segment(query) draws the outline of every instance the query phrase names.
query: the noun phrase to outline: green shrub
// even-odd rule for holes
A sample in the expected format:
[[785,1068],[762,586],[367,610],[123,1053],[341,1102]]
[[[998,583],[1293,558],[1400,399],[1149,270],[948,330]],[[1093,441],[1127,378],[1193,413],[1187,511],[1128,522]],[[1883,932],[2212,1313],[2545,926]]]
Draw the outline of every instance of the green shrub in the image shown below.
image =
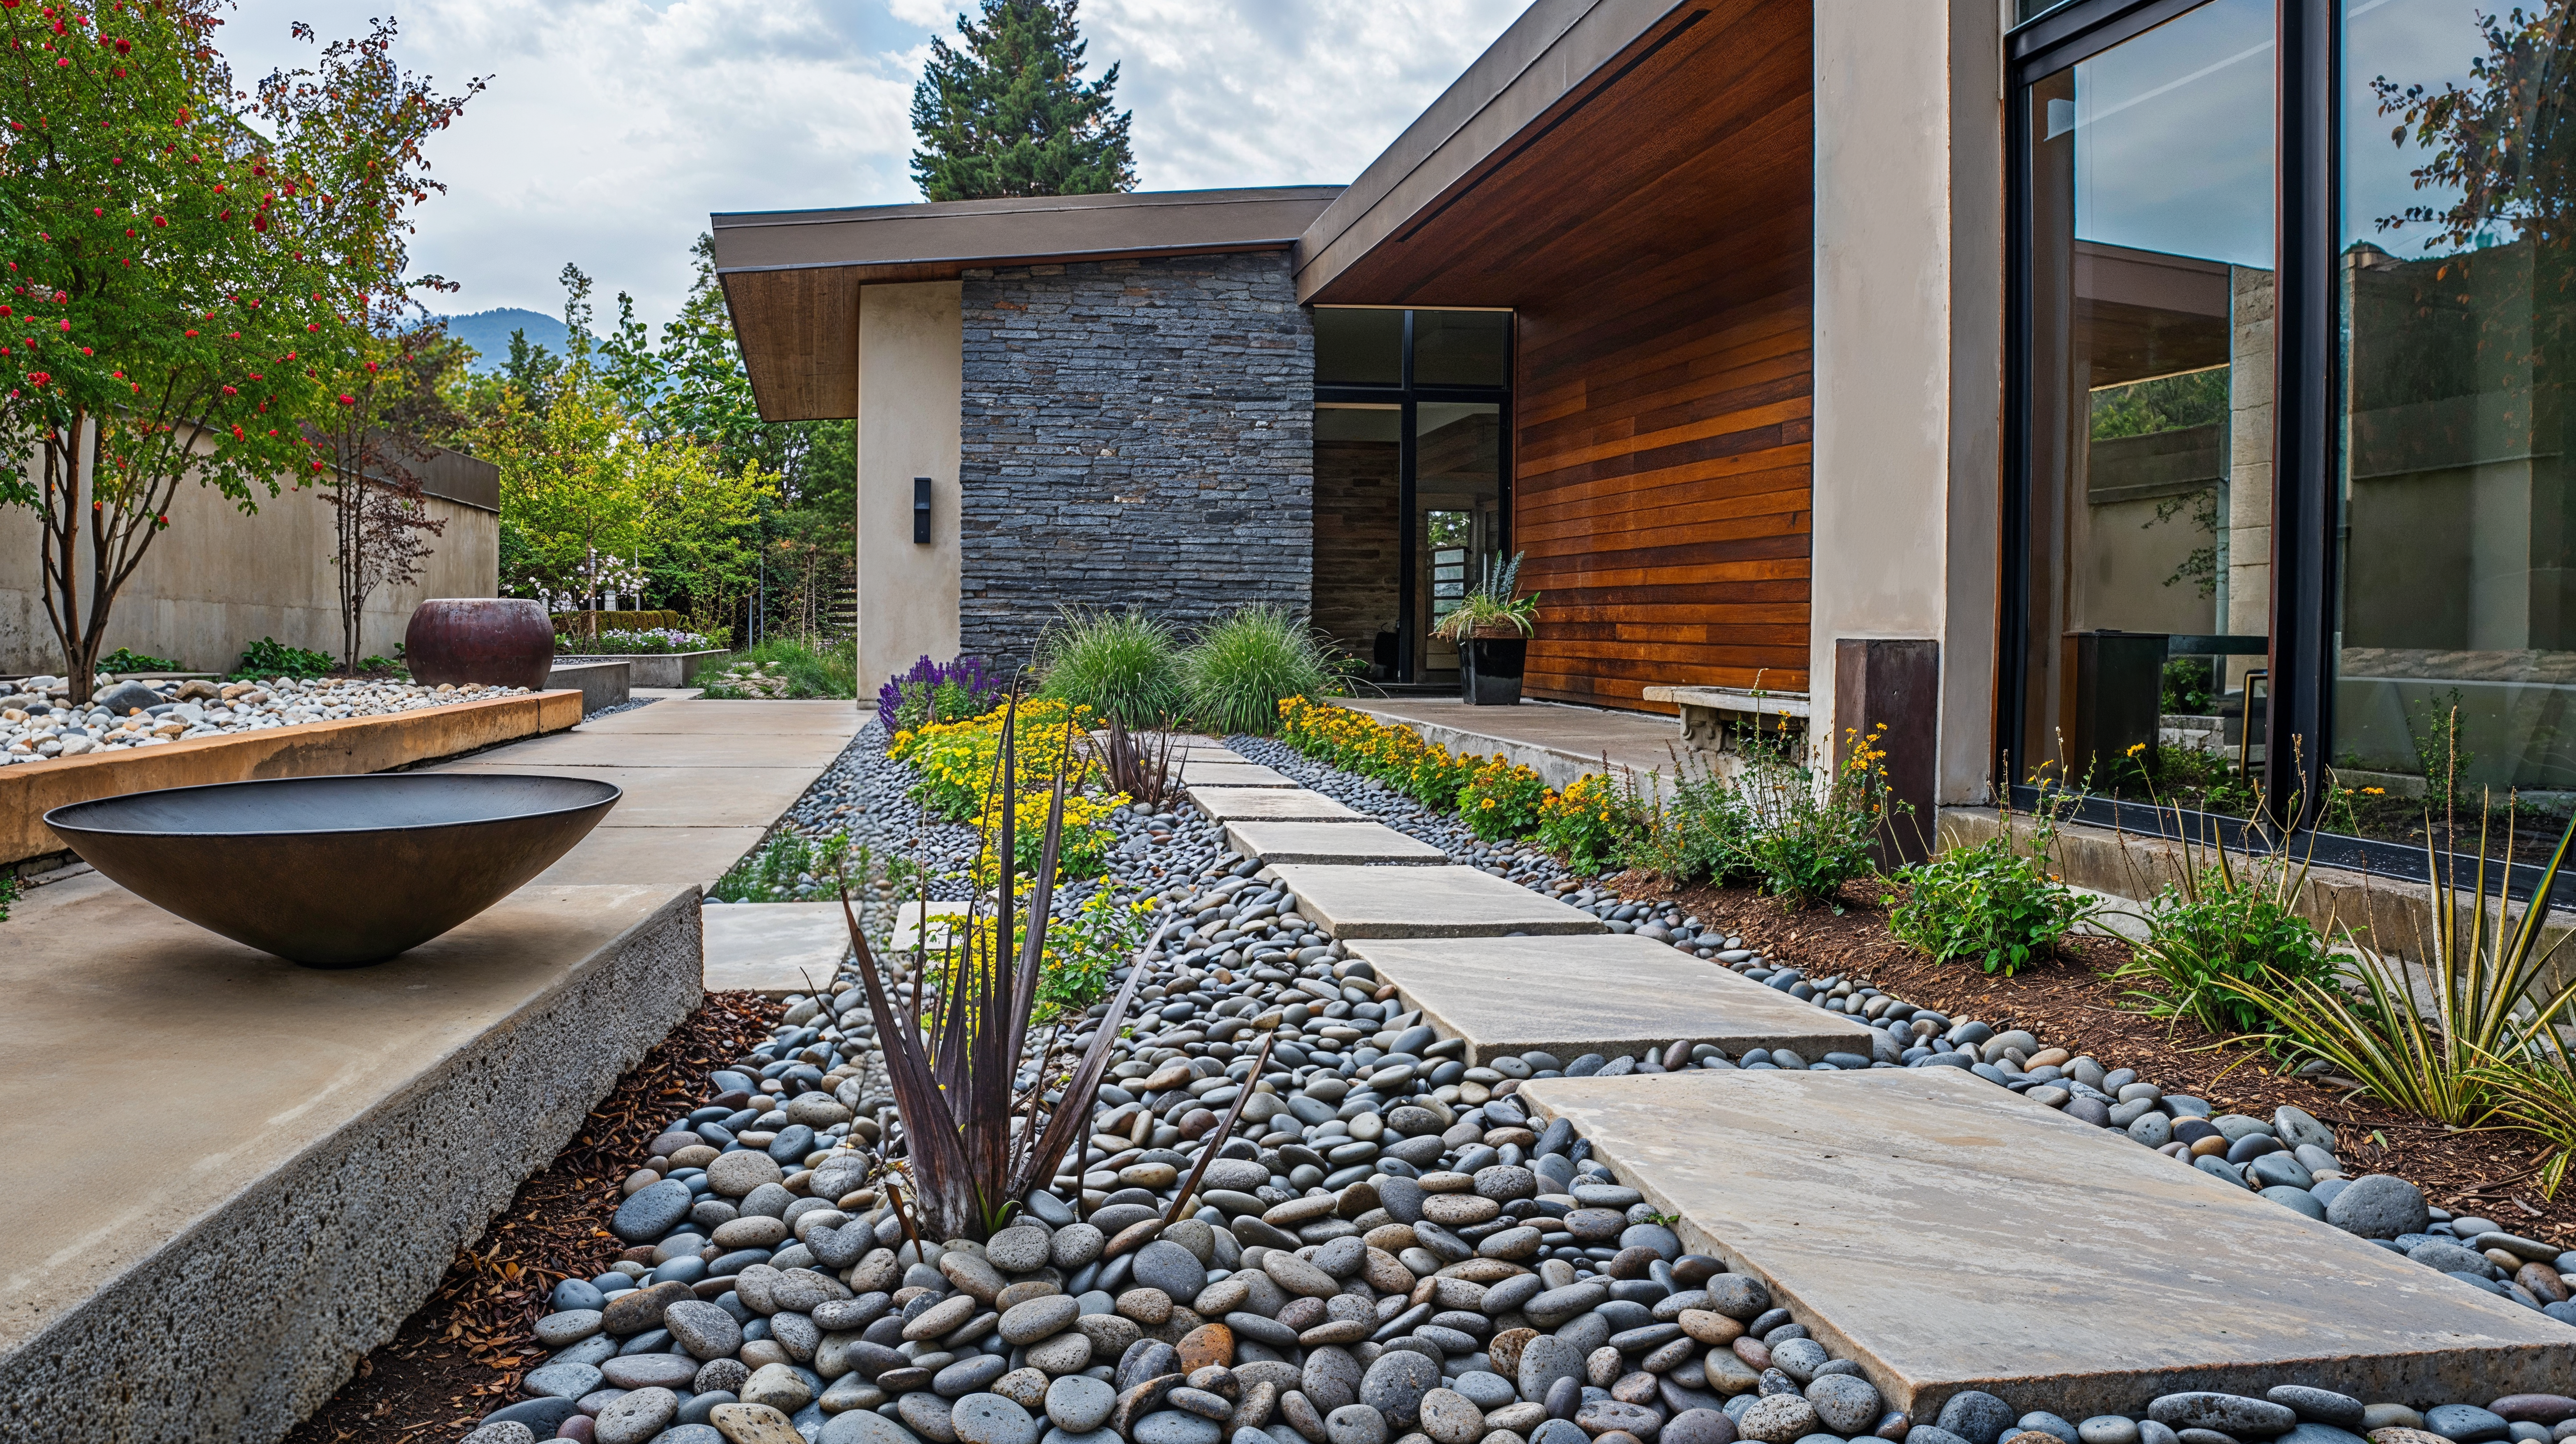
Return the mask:
[[[831,834],[818,845],[793,829],[781,828],[752,853],[741,859],[719,879],[709,896],[728,903],[797,901],[828,889],[829,880],[851,863],[851,842],[846,833]],[[863,878],[867,875],[867,849],[860,848],[854,870]],[[816,879],[813,883],[800,882],[800,876]]]
[[97,663],[97,671],[113,674],[155,672],[172,672],[185,670],[179,662],[137,653],[121,646]]
[[1954,847],[1929,860],[1904,866],[1896,877],[1907,889],[1902,899],[1891,896],[1890,930],[1902,941],[1937,959],[1978,959],[1987,973],[2013,974],[2056,946],[2094,907],[2087,899],[2053,880],[2047,872],[2046,831],[2032,854],[2015,851],[2009,835],[1999,835],[1973,847]]
[[1794,907],[1821,902],[1840,912],[1839,894],[1845,884],[1876,873],[1878,848],[1895,816],[1907,808],[1891,795],[1882,743],[1884,725],[1864,737],[1851,733],[1852,756],[1822,779],[1788,742],[1748,737],[1743,749],[1744,767],[1733,790],[1745,812],[1743,830],[1726,844],[1741,872]]
[[1487,760],[1473,763],[1473,770],[1457,794],[1457,809],[1461,820],[1476,837],[1489,841],[1524,836],[1537,830],[1548,789],[1536,771],[1497,754]]
[[[2213,986],[2242,998],[2274,1022],[2266,1038],[2287,1048],[2293,1058],[2319,1058],[2381,1101],[2460,1128],[2480,1125],[2501,1106],[2512,1125],[2536,1133],[2558,1146],[2547,1176],[2563,1177],[2568,1150],[2576,1147],[2576,1118],[2559,1117],[2554,1097],[2576,1098],[2576,1082],[2560,1086],[2545,1070],[2568,1068],[2562,1040],[2576,996],[2576,983],[2552,990],[2544,982],[2565,939],[2543,943],[2549,909],[2527,901],[2516,916],[2498,865],[2491,894],[2486,840],[2465,864],[2428,848],[2432,897],[2430,935],[2418,939],[2419,961],[2412,964],[2345,935],[2356,947],[2357,988],[2327,968],[2305,978],[2270,968],[2257,981],[2219,975]],[[2547,898],[2576,838],[2576,819],[2572,819],[2534,885],[2533,897]],[[2504,857],[2512,855],[2509,822]]]
[[1661,795],[1658,778],[1641,785],[1632,773],[1620,791],[1624,806],[1613,818],[1617,830],[1611,858],[1618,866],[1684,883],[1741,881],[1751,876],[1748,863],[1752,815],[1733,782],[1719,772],[1714,763],[1678,762],[1670,798]]
[[1179,712],[1183,701],[1179,638],[1170,624],[1131,608],[1125,612],[1067,610],[1041,637],[1035,652],[1042,696],[1090,707],[1098,716],[1116,716],[1127,728],[1143,730],[1159,726]]
[[1268,734],[1280,724],[1280,705],[1286,698],[1330,695],[1336,675],[1323,645],[1303,619],[1269,603],[1241,608],[1207,627],[1181,656],[1182,685],[1189,712],[1201,727],[1220,734],[1243,733]]
[[307,679],[329,675],[335,662],[328,654],[285,646],[266,636],[246,648],[234,673],[235,679],[262,679],[280,677]]
[[703,683],[705,697],[712,699],[856,699],[856,642],[849,640],[835,642],[817,638],[776,638],[765,640],[726,659],[724,672]]
[[2132,958],[2119,975],[2147,982],[2133,993],[2154,1017],[2188,1016],[2213,1034],[2230,1035],[2266,1030],[2277,1021],[2262,996],[2226,986],[2264,984],[2267,979],[2330,984],[2336,974],[2323,936],[2293,909],[2296,889],[2285,882],[2291,870],[2277,862],[2236,863],[2221,855],[2221,860],[2163,889],[2140,915],[2147,935],[2132,945]]

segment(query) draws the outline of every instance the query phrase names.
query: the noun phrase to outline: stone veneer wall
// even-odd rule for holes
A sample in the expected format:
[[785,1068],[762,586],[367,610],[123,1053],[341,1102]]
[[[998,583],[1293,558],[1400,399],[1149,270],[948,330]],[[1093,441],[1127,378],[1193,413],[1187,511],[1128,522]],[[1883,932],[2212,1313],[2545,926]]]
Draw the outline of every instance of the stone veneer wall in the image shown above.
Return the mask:
[[1189,626],[1253,601],[1308,609],[1313,534],[1313,343],[1307,316],[1295,303],[1286,251],[966,271],[962,289],[961,642],[963,651],[1019,662],[1060,605],[1143,608]]

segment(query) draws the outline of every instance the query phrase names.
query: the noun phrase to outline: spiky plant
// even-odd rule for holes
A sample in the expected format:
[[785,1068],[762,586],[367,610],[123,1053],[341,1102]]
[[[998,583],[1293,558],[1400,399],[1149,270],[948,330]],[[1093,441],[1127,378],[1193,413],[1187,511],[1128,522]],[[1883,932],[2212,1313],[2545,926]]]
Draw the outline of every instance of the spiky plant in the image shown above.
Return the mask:
[[[1001,820],[992,867],[998,875],[991,926],[979,929],[970,910],[959,957],[940,974],[938,992],[925,1017],[919,994],[898,1014],[852,907],[845,876],[840,890],[855,957],[896,1096],[914,1215],[906,1223],[932,1241],[960,1238],[981,1241],[1006,1225],[1033,1188],[1052,1179],[1067,1150],[1086,1134],[1110,1056],[1146,970],[1141,964],[1164,935],[1160,928],[1142,951],[1053,1107],[1046,1106],[1045,1055],[1038,1076],[1025,1093],[1016,1087],[1039,980],[1062,840],[1067,776],[1055,777],[1022,940],[1012,948],[1016,932],[1017,698],[1007,707],[992,784],[1001,790]],[[915,974],[918,987],[929,986],[925,969]]]
[[1099,750],[1109,785],[1140,804],[1160,810],[1178,782],[1171,760],[1177,737],[1169,717],[1164,719],[1160,729],[1141,738],[1130,732],[1115,712],[1105,716],[1106,740]]

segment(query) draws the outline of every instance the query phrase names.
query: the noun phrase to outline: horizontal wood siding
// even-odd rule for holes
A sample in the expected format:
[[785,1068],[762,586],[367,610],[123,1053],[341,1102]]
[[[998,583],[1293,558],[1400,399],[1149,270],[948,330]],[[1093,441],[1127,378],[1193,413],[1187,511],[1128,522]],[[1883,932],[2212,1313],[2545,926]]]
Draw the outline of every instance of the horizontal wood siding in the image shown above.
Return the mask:
[[1796,266],[1770,266],[1767,293],[1744,299],[1741,241],[1729,245],[1737,285],[1602,286],[1582,305],[1522,313],[1516,394],[1514,545],[1526,552],[1522,584],[1541,593],[1542,627],[1530,650],[1525,688],[1534,695],[1602,705],[1643,708],[1642,688],[1658,684],[1807,688],[1811,514],[1811,299],[1804,268],[1806,214],[1794,224]]

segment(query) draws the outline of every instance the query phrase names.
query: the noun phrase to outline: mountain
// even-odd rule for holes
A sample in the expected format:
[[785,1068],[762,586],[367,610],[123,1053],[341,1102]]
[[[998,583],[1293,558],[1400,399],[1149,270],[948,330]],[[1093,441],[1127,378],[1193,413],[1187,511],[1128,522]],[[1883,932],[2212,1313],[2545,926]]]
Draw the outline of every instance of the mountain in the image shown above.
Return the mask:
[[449,332],[480,353],[475,370],[487,372],[497,370],[507,359],[512,331],[524,329],[531,346],[541,345],[559,357],[568,351],[568,333],[561,319],[523,308],[509,307],[444,318]]

